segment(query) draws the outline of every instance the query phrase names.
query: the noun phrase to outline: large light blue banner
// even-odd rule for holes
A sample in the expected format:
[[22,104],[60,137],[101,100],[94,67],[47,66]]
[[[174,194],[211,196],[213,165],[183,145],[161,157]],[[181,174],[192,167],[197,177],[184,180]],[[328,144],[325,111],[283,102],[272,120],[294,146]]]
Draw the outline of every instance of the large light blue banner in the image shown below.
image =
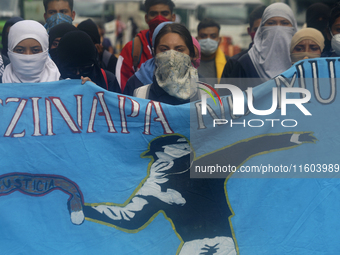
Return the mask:
[[[223,106],[217,106],[209,98],[206,116],[201,114],[202,102],[173,106],[105,91],[91,83],[80,85],[80,81],[73,80],[36,84],[1,84],[0,104],[1,161],[0,176],[0,245],[2,254],[216,254],[337,254],[340,249],[338,231],[340,224],[338,213],[340,209],[339,200],[339,119],[337,112],[340,108],[337,98],[339,59],[317,59],[298,63],[280,76],[253,89],[253,105],[255,109],[266,110],[271,108],[276,97],[275,110],[270,114],[261,116],[250,112],[243,116],[233,115],[230,109],[232,98],[222,97]],[[306,88],[312,97],[304,104],[305,93],[287,92],[287,98],[301,100],[300,108],[294,103],[287,104],[286,115],[282,115],[282,88]],[[249,109],[245,99],[245,113]],[[277,94],[273,93],[273,88],[277,88]],[[306,109],[311,115],[301,110]]]

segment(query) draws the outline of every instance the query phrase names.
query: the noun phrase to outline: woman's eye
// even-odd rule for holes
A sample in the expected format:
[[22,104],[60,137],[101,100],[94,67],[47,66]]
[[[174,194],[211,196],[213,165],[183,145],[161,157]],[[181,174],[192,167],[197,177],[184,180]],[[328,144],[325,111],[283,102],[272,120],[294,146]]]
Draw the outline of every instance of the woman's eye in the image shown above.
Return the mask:
[[295,46],[294,51],[301,52],[302,51],[302,47],[296,47]]
[[22,54],[23,53],[23,49],[14,49],[14,52],[17,53]]
[[36,48],[32,50],[33,55],[34,54],[37,54],[43,51],[39,48]]

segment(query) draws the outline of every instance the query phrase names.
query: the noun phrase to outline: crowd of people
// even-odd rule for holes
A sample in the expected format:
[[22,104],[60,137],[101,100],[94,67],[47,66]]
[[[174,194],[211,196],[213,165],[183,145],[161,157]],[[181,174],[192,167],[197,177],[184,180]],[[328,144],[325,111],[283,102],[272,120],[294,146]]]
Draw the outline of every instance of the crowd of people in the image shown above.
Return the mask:
[[[2,49],[0,57],[0,74],[2,83],[24,83],[56,81],[63,79],[80,79],[82,84],[91,81],[106,90],[176,105],[200,99],[201,95],[197,82],[202,81],[213,85],[219,83],[222,79],[257,78],[258,82],[237,84],[243,90],[250,86],[255,86],[275,77],[290,68],[292,64],[306,58],[333,57],[340,56],[340,6],[336,6],[332,9],[324,3],[314,3],[307,9],[305,26],[299,30],[293,12],[289,6],[283,3],[274,3],[268,6],[259,5],[250,13],[248,33],[252,40],[249,48],[234,56],[226,56],[219,47],[221,41],[219,24],[212,19],[206,18],[199,23],[197,29],[197,37],[193,37],[185,26],[175,22],[174,3],[170,0],[146,0],[144,4],[146,12],[145,21],[150,29],[140,31],[134,38],[123,47],[119,56],[115,56],[111,43],[104,39],[104,24],[97,24],[89,18],[76,26],[72,24],[76,14],[73,8],[73,0],[43,0],[45,11],[44,17],[46,22],[44,26],[38,22],[15,17],[8,20],[4,27],[2,35]],[[122,43],[121,40],[124,27],[120,15],[117,19],[117,42]]]

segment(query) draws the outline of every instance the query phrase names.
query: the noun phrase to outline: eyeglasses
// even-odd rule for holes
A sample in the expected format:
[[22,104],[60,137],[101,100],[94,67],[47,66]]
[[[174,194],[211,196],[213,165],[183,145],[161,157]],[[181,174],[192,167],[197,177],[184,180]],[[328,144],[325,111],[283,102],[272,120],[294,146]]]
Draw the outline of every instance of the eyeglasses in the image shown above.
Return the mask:
[[92,73],[94,66],[94,64],[85,66],[77,67],[67,67],[65,68],[68,74],[75,75],[79,74],[78,73],[83,76],[86,76]]

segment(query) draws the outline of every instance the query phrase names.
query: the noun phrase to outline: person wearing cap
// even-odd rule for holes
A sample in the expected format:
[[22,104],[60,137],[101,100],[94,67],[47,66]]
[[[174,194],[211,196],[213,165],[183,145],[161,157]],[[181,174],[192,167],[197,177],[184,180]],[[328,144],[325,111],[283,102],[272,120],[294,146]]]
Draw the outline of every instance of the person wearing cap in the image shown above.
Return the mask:
[[321,32],[313,28],[303,28],[296,33],[293,37],[290,49],[292,64],[293,64],[303,59],[317,58],[321,57],[321,54],[325,46],[324,38]]

